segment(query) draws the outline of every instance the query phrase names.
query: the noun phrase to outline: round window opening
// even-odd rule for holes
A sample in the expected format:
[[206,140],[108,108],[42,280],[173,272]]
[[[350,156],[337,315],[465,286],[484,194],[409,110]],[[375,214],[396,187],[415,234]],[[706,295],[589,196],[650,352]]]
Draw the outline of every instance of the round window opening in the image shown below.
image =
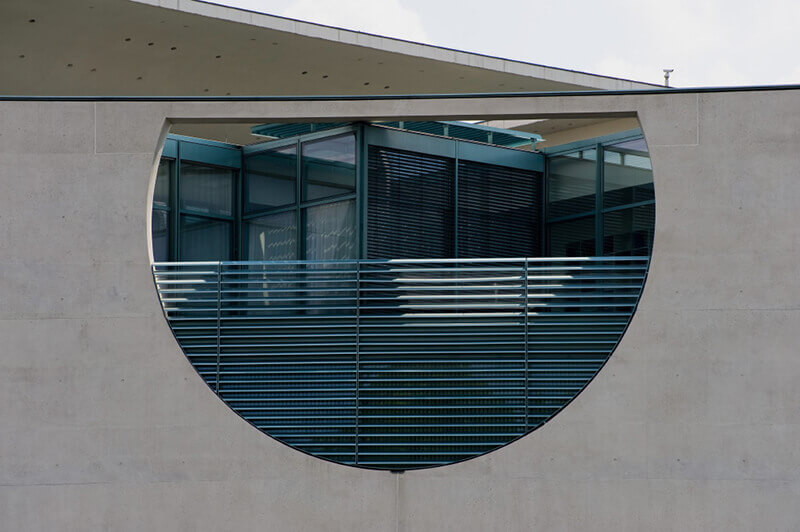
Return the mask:
[[490,452],[540,427],[579,394],[604,365],[624,333],[641,295],[652,249],[655,205],[651,163],[641,130],[623,131],[562,146],[537,149],[538,136],[462,122],[392,122],[332,124],[269,124],[252,129],[272,140],[244,147],[177,135],[168,136],[158,170],[152,208],[153,269],[163,310],[180,346],[201,377],[230,408],[264,433],[305,453],[343,464],[396,471],[451,464]]

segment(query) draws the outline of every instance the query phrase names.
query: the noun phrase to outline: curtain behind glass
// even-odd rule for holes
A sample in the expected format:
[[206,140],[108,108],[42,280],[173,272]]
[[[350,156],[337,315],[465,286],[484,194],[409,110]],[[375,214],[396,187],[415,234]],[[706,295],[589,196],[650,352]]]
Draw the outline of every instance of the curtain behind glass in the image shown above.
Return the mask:
[[182,163],[179,186],[180,204],[181,209],[185,209],[207,214],[229,216],[233,214],[234,170],[199,165],[191,163]]
[[248,260],[258,261],[285,260],[297,260],[297,229],[296,214],[293,210],[249,220],[245,224],[248,255]]
[[312,207],[305,209],[306,235],[306,259],[311,260],[335,260],[354,259],[358,258],[356,233],[355,200],[339,202]]

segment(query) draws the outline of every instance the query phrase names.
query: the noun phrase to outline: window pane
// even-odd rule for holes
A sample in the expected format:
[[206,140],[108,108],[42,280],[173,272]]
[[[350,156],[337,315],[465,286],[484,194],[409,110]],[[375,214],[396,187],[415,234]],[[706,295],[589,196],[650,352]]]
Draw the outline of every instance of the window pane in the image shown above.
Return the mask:
[[170,192],[170,179],[174,162],[170,160],[162,159],[161,160],[158,167],[154,193],[154,204],[169,208]]
[[232,216],[233,210],[234,170],[219,168],[190,163],[182,163],[179,187],[181,202],[181,209],[191,210],[202,213]]
[[305,210],[306,232],[306,259],[311,260],[325,260],[354,259],[358,257],[356,245],[355,200],[351,200],[312,207]]
[[654,199],[653,177],[646,145],[642,139],[606,147],[604,154],[604,208],[612,207]]
[[596,255],[595,244],[595,216],[588,217],[548,225],[548,231],[550,246],[550,256],[555,257],[590,256]]
[[355,192],[355,176],[356,172],[355,159],[355,135],[349,134],[342,136],[304,143],[302,147],[303,165],[303,200],[312,200]]
[[151,219],[152,240],[154,261],[157,262],[169,260],[169,212],[165,210],[161,210],[153,209]]
[[644,256],[651,255],[655,217],[655,205],[647,205],[605,214],[603,219],[604,227],[603,255]]
[[265,216],[245,222],[245,227],[248,250],[248,260],[295,260],[297,256],[297,241],[296,234],[297,228],[296,215],[294,211]]
[[596,182],[596,150],[584,150],[570,154],[551,158],[549,162],[548,185],[548,218],[553,218],[595,210]]
[[296,200],[296,177],[297,163],[296,146],[294,145],[251,156],[246,159],[246,176],[247,184],[246,188],[245,209],[248,212],[293,204]]
[[189,216],[181,216],[180,231],[180,261],[204,261],[231,260],[231,222]]

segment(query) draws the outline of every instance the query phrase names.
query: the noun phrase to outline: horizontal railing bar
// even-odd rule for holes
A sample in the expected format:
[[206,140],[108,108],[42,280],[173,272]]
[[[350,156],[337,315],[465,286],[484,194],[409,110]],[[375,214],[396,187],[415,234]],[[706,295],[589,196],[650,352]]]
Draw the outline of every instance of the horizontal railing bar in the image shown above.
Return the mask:
[[[443,363],[464,364],[468,363],[473,364],[523,364],[522,359],[464,359],[460,361],[454,361],[450,359],[426,359],[422,361],[418,359],[393,359],[363,361],[363,365],[378,364],[420,364],[421,362],[426,364]],[[347,362],[335,361],[283,361],[279,362],[269,361],[263,361],[259,362],[224,362],[223,365],[259,366],[306,365],[335,365],[352,364]],[[571,359],[567,360],[557,359],[535,359],[530,362],[536,364],[551,364],[555,363],[574,364],[585,363],[583,364],[602,363],[605,359]],[[199,366],[205,365],[215,366],[217,362],[202,363],[199,362],[195,364]],[[530,369],[530,371],[549,371],[549,369],[543,368]],[[553,369],[553,371],[563,371],[558,369]]]
[[361,259],[339,260],[298,260],[276,261],[211,261],[155,262],[153,266],[157,268],[165,266],[194,266],[219,265],[227,267],[232,266],[241,266],[267,264],[289,264],[293,265],[310,264],[314,265],[333,264],[397,264],[408,263],[412,264],[427,263],[445,263],[449,264],[456,263],[493,262],[499,263],[527,261],[532,262],[586,262],[649,261],[649,256],[605,256],[603,257],[528,257],[492,258],[441,258],[431,259],[427,258],[413,259]]
[[[250,289],[242,288],[221,290],[222,294],[263,293],[332,292],[349,292],[353,293],[376,292],[401,292],[418,291],[423,292],[472,291],[525,291],[524,283],[509,285],[468,285],[464,284],[441,286],[410,286],[388,287],[366,287],[356,288],[355,283],[353,287],[310,287],[306,286],[294,288],[266,288]],[[642,284],[628,284],[578,285],[572,284],[554,284],[528,285],[529,291],[540,290],[579,290],[597,289],[610,290],[639,289]],[[217,289],[179,288],[161,288],[160,293],[179,293],[194,294],[217,293]],[[251,284],[267,284],[260,281],[256,282],[247,282]],[[215,282],[208,282],[207,285],[216,286]],[[241,283],[226,283],[221,284],[243,284]]]

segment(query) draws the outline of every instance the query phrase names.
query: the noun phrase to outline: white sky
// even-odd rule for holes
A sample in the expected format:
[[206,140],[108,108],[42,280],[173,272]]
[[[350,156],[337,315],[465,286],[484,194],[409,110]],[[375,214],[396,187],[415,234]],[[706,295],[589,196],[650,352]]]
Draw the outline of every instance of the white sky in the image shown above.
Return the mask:
[[528,0],[300,0],[214,0],[231,6],[382,35],[540,64],[655,83],[663,83],[662,68],[675,68],[671,81],[673,86],[716,86],[800,83],[800,0],[575,0],[552,0],[548,2]]

